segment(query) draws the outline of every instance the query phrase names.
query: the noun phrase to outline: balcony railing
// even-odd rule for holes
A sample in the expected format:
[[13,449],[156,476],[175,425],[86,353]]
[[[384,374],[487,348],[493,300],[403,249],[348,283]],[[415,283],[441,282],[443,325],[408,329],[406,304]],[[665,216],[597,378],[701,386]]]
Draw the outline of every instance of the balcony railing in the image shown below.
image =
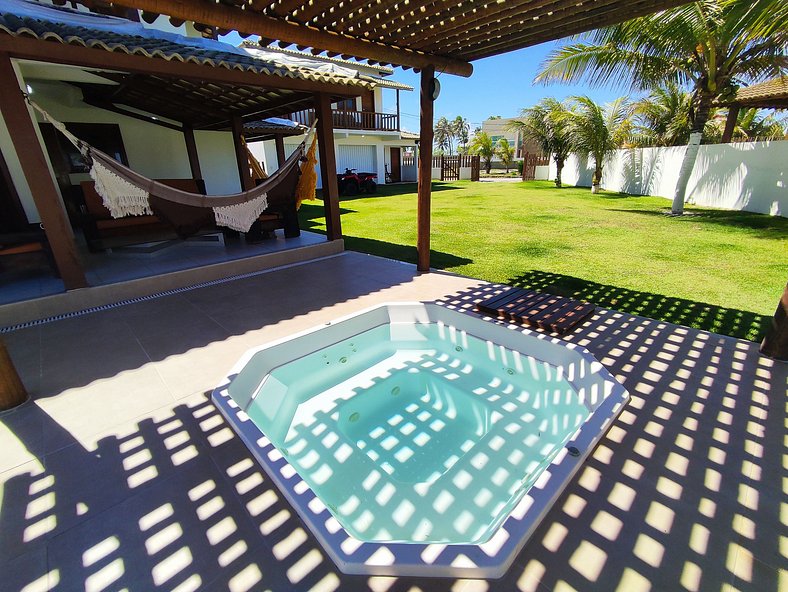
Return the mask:
[[[336,110],[332,110],[333,125],[334,129],[349,129],[375,131],[399,131],[399,119],[397,114],[358,111]],[[314,109],[309,109],[296,112],[290,115],[290,119],[298,123],[309,126],[313,123],[315,115]]]

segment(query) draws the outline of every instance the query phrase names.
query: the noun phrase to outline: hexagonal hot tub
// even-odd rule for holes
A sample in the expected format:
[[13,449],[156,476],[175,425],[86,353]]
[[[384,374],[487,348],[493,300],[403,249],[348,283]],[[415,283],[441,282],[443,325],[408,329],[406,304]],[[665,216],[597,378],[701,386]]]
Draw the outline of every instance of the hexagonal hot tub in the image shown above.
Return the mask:
[[504,573],[548,509],[629,398],[623,387],[584,349],[528,331],[524,332],[433,304],[403,303],[380,306],[248,352],[213,395],[213,400],[343,573],[497,578]]

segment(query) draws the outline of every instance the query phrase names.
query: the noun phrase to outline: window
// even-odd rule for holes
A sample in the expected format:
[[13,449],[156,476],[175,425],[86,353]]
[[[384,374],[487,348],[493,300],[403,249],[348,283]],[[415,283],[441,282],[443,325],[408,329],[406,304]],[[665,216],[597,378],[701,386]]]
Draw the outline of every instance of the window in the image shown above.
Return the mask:
[[336,110],[352,111],[356,111],[356,101],[353,97],[336,103]]

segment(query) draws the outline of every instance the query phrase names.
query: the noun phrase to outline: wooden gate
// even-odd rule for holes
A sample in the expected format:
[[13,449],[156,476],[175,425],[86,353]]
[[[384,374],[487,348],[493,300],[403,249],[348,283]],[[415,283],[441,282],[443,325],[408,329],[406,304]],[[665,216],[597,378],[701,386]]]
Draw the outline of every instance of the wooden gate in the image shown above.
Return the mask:
[[440,181],[453,181],[460,180],[460,168],[470,168],[470,180],[475,181],[479,181],[480,163],[480,157],[477,155],[444,155],[433,158],[432,169],[440,169]]
[[533,153],[527,153],[524,155],[523,166],[523,173],[522,180],[526,181],[531,180],[535,180],[535,170],[537,166],[544,166],[549,165],[549,155],[545,155]]

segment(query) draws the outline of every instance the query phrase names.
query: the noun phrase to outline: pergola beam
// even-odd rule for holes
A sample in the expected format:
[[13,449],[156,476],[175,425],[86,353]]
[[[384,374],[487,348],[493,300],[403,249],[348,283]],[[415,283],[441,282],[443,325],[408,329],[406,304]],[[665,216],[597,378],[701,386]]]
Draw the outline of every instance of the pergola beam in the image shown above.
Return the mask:
[[17,75],[9,55],[0,51],[0,109],[10,135],[14,140],[14,146],[51,248],[57,269],[67,290],[85,287],[88,285],[76,246],[72,229],[63,204],[53,182],[43,151],[34,127],[33,120],[24,99]]
[[326,232],[328,240],[337,240],[342,238],[339,202],[339,195],[336,166],[336,161],[330,96],[319,92],[315,97],[315,112],[318,120],[316,127],[322,184],[322,192],[326,224]]
[[267,38],[278,39],[299,45],[350,54],[358,57],[421,68],[433,65],[441,71],[466,77],[471,75],[473,69],[472,65],[461,60],[418,52],[409,49],[365,40],[267,16],[252,10],[242,10],[221,4],[204,2],[198,3],[173,0],[116,0],[114,4],[168,15],[176,18],[208,24],[220,28],[247,32]]
[[431,197],[433,126],[434,107],[432,93],[434,74],[434,67],[428,67],[421,70],[420,101],[420,134],[418,159],[417,212],[417,270],[423,272],[428,272],[430,268],[430,235]]

